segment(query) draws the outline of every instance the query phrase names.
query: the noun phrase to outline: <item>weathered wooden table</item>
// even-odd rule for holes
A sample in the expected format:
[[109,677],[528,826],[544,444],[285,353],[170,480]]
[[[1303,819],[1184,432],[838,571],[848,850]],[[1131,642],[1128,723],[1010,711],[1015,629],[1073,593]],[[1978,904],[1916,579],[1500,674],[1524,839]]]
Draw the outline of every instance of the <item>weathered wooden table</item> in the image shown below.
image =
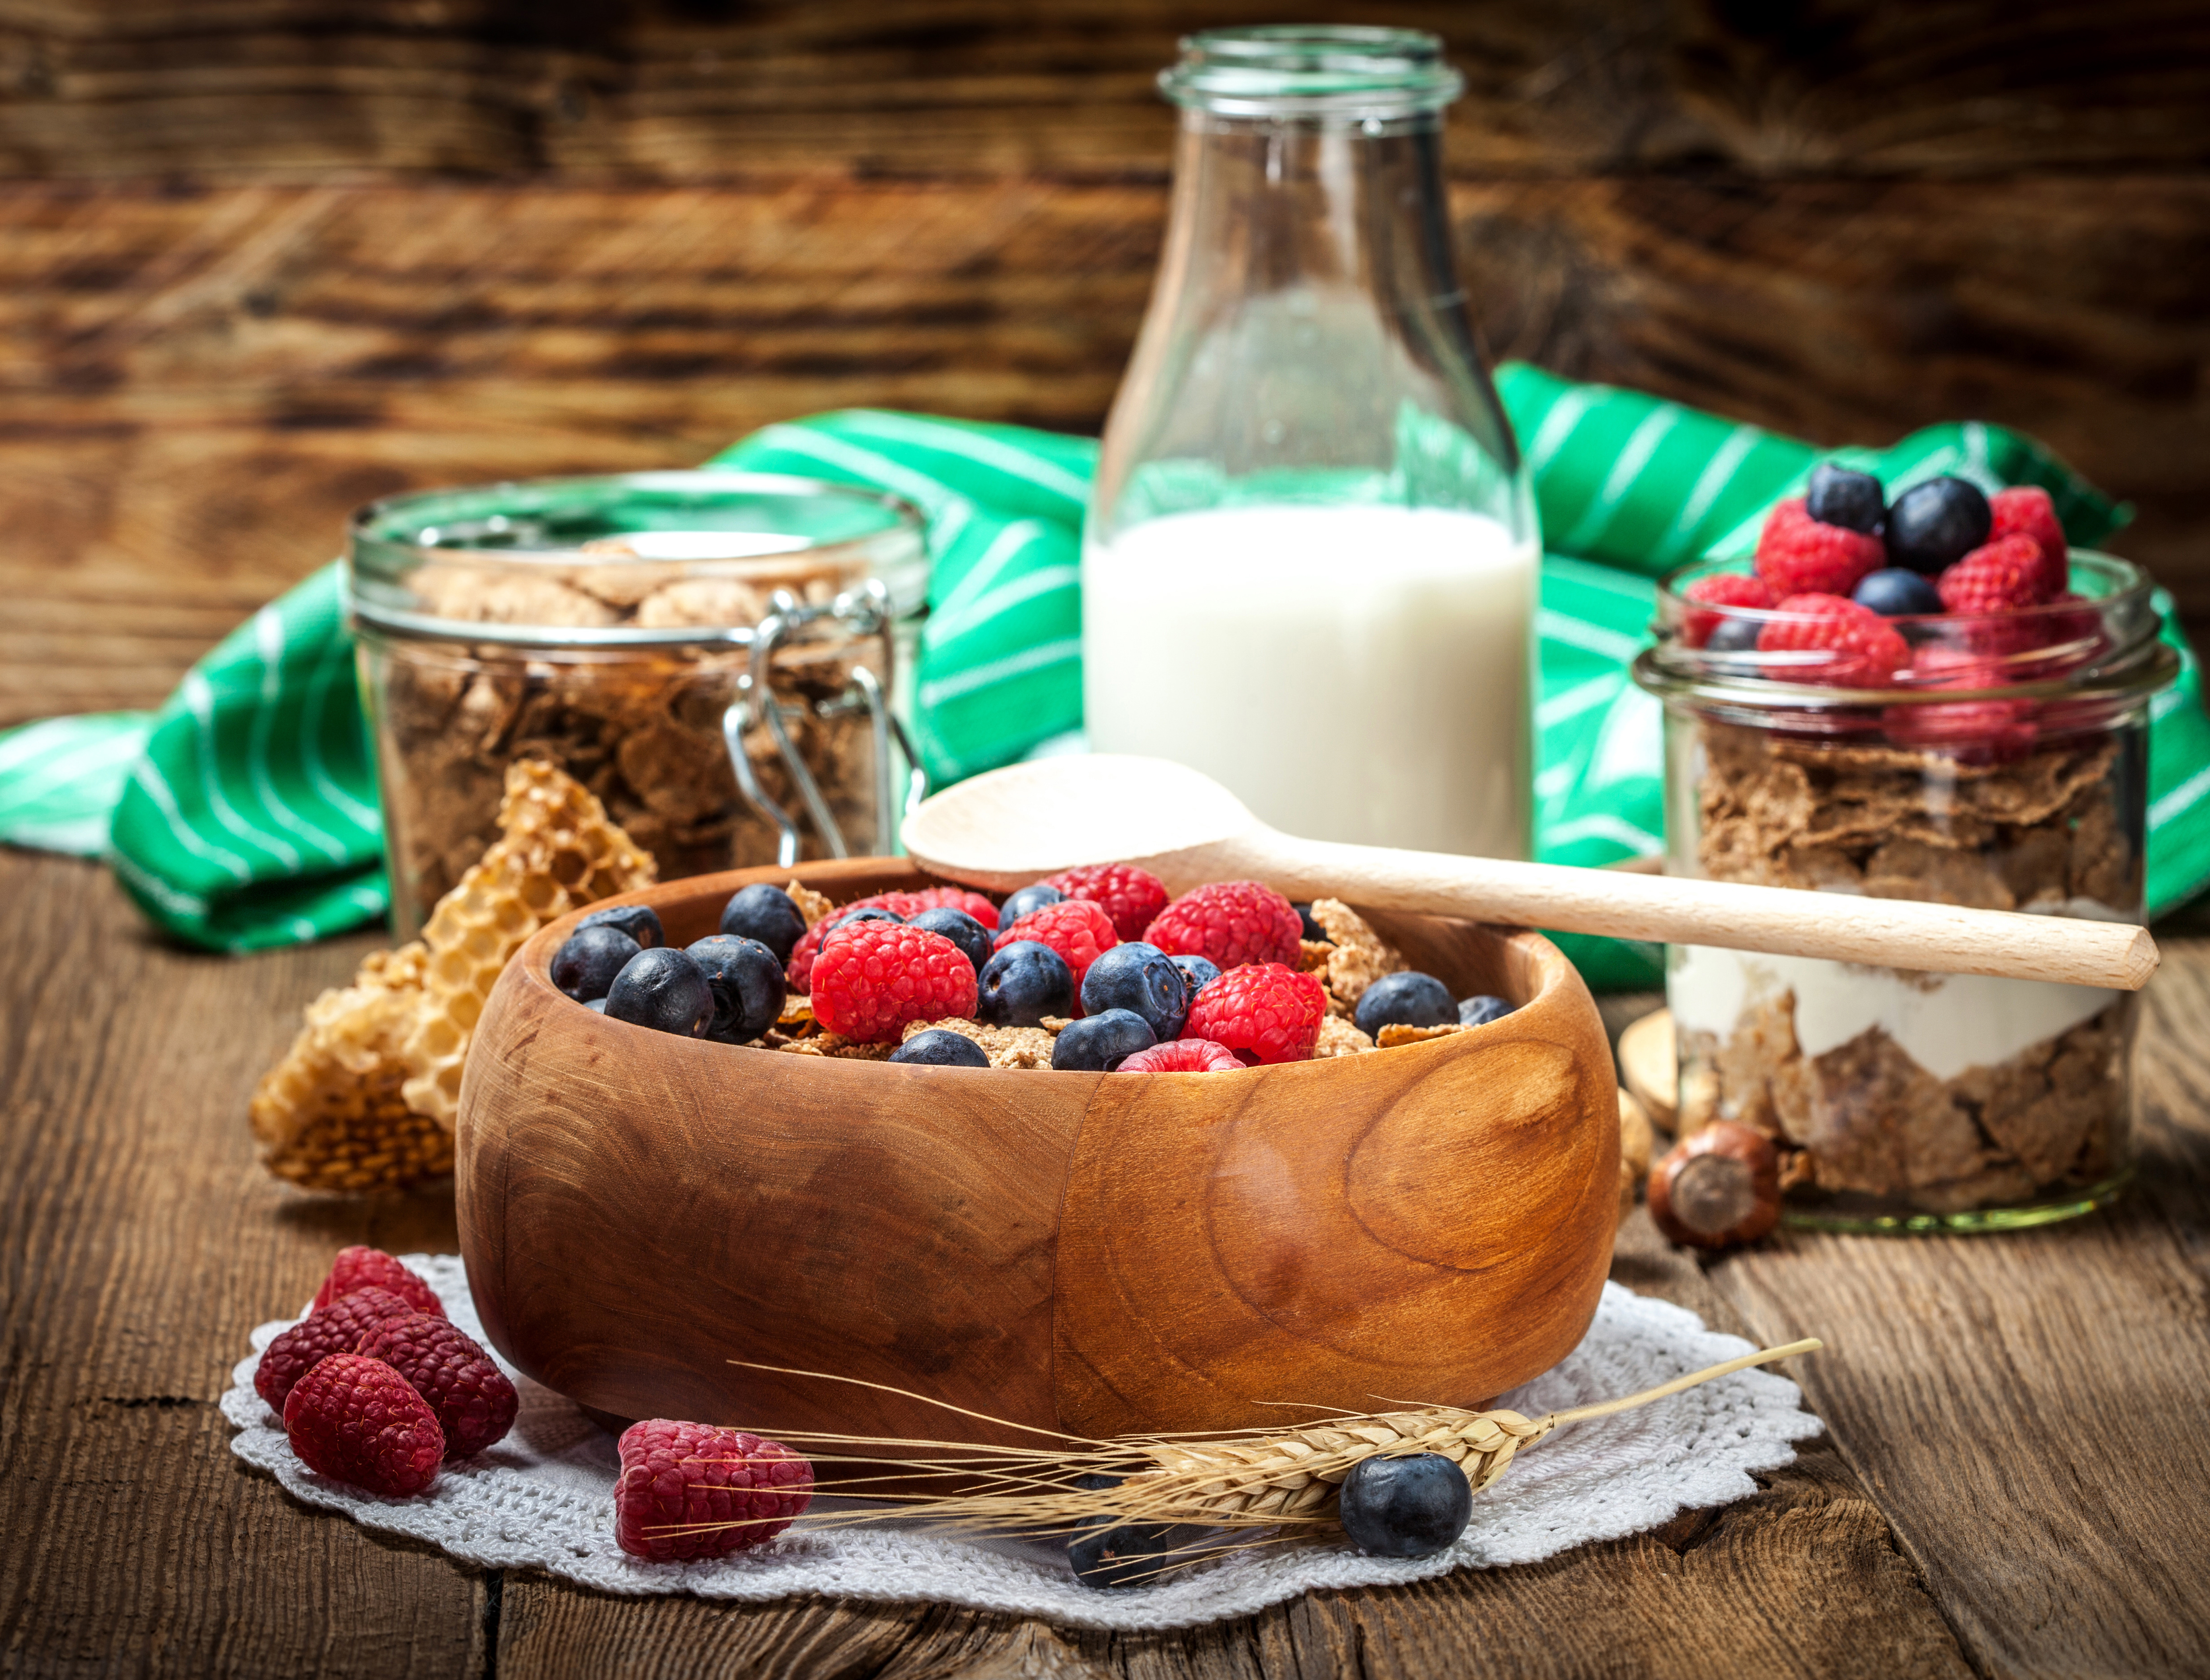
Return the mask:
[[1102,1636],[960,1610],[803,1600],[760,1606],[604,1598],[526,1572],[482,1575],[301,1505],[230,1457],[216,1400],[253,1324],[297,1307],[343,1243],[450,1251],[456,1237],[448,1196],[331,1203],[288,1193],[256,1167],[243,1114],[246,1095],[315,991],[350,974],[368,936],[240,960],[190,955],[160,944],[96,868],[0,850],[0,1051],[4,1377],[0,1379],[0,1670],[11,1674],[437,1675],[765,1674],[797,1676],[1670,1675],[2163,1675],[2210,1671],[2210,939],[2169,936],[2141,1048],[2145,1141],[2140,1186],[2118,1212],[2067,1228],[2001,1238],[1894,1241],[1796,1236],[1702,1267],[1667,1249],[1639,1212],[1623,1234],[1614,1277],[1693,1307],[1717,1327],[1771,1342],[1816,1333],[1830,1350],[1792,1369],[1830,1432],[1748,1500],[1525,1569],[1460,1575],[1412,1588],[1317,1594],[1244,1621],[1175,1635]]

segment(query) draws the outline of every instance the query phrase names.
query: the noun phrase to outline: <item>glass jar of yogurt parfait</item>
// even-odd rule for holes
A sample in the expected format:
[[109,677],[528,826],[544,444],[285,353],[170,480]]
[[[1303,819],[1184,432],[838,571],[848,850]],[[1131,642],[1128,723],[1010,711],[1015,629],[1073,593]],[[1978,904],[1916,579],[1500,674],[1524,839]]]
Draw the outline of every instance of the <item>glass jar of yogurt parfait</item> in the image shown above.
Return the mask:
[[[1816,644],[1785,611],[1706,605],[1684,593],[1708,566],[1675,574],[1660,591],[1656,644],[1637,661],[1636,679],[1665,706],[1668,872],[1840,894],[1909,898],[1985,909],[2138,921],[2143,908],[2147,703],[2177,673],[2144,574],[2124,560],[2074,551],[2069,594],[2049,605],[1992,613],[1889,618],[1906,652],[1893,672]],[[2133,995],[2069,985],[1887,968],[1700,947],[1672,948],[1666,990],[1677,1036],[1682,1135],[1724,1119],[1765,1132],[1779,1148],[1789,1223],[1861,1231],[1994,1231],[2073,1217],[2112,1200],[2131,1171]]]

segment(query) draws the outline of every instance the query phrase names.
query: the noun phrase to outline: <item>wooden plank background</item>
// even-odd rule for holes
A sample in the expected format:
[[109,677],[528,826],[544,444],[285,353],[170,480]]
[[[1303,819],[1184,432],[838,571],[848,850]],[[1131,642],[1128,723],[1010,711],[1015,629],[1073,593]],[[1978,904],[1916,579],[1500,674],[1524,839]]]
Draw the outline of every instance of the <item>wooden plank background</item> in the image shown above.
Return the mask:
[[1879,440],[1936,418],[1973,414],[2032,429],[2139,509],[2121,547],[2154,566],[2193,616],[2210,613],[2210,9],[2171,0],[1745,4],[1737,0],[1491,0],[1483,5],[979,0],[605,5],[544,0],[0,0],[0,723],[65,708],[157,702],[187,661],[247,608],[336,551],[349,507],[399,487],[509,474],[687,463],[764,421],[850,402],[894,405],[1086,431],[1100,425],[1144,305],[1160,232],[1172,120],[1150,88],[1180,31],[1208,23],[1333,16],[1436,27],[1469,78],[1449,141],[1462,254],[1491,345],[1573,376],[1627,382],[1828,441]]

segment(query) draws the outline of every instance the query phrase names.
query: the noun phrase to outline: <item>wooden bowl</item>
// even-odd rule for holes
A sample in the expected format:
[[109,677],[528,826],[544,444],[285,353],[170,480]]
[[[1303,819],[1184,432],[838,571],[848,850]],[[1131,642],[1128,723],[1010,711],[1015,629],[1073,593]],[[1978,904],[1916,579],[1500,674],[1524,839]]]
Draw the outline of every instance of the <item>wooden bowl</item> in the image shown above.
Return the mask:
[[[1619,1135],[1612,1059],[1589,992],[1557,948],[1535,933],[1375,912],[1376,930],[1459,994],[1497,992],[1521,1007],[1481,1031],[1347,1058],[1214,1074],[1115,1075],[916,1067],[740,1050],[611,1021],[554,991],[547,966],[577,918],[540,930],[508,967],[488,1003],[465,1068],[457,1123],[458,1225],[472,1290],[492,1342],[533,1377],[602,1413],[926,1438],[1021,1439],[879,1388],[776,1375],[730,1364],[736,1359],[863,1379],[1024,1424],[1084,1435],[1236,1428],[1295,1417],[1271,1401],[1370,1410],[1383,1400],[1476,1405],[1550,1368],[1585,1334],[1608,1270],[1616,1217]],[[709,934],[735,888],[790,873],[758,869],[669,882],[615,901],[650,903],[678,945]],[[797,876],[837,900],[930,882],[901,859],[804,865]]]

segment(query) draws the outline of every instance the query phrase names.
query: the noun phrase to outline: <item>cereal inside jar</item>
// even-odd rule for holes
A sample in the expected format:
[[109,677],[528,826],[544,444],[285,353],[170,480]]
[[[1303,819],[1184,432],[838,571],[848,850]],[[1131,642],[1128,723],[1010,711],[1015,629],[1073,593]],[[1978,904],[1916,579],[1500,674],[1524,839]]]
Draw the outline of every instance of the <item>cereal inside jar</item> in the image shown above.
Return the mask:
[[522,758],[549,762],[586,786],[669,878],[738,867],[891,850],[912,770],[891,697],[911,671],[912,633],[926,596],[927,566],[919,515],[895,497],[808,480],[722,473],[667,473],[498,485],[395,497],[355,515],[345,581],[379,774],[396,929],[406,938],[493,837],[506,766]]
[[[2124,560],[2066,550],[2044,493],[2008,491],[1992,499],[1956,479],[1941,479],[1953,527],[1919,552],[1896,535],[1923,536],[1900,498],[1866,532],[1817,519],[1817,479],[1811,504],[1784,503],[1767,525],[1753,573],[1703,565],[1670,577],[1660,592],[1658,644],[1637,661],[1636,679],[1665,705],[1668,872],[1834,894],[1913,899],[1981,909],[2138,922],[2143,909],[2147,702],[2177,674],[2144,575]],[[1726,1119],[1766,1133],[1779,1150],[1788,1221],[1869,1231],[2002,1229],[2074,1216],[2112,1199],[2131,1171],[2133,994],[2072,985],[1884,967],[1705,947],[1672,948],[1666,989],[1678,1044],[1682,1134]]]

